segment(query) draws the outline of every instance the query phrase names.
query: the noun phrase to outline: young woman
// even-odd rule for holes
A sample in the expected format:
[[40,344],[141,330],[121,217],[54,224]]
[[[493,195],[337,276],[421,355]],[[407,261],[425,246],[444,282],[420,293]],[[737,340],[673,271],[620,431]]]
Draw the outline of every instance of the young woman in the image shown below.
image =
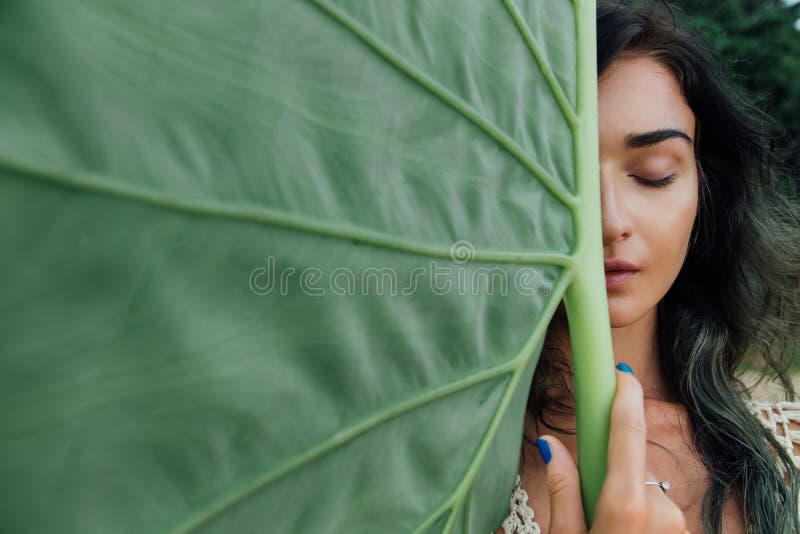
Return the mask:
[[[789,402],[796,396],[786,374],[792,355],[790,340],[800,317],[800,224],[797,207],[780,192],[781,169],[771,156],[770,121],[737,94],[723,75],[720,66],[696,32],[676,23],[671,11],[659,6],[626,6],[612,3],[598,5],[599,138],[603,233],[608,301],[615,358],[618,362],[617,391],[612,409],[607,478],[597,505],[593,533],[777,533],[800,532],[798,505],[800,447],[794,452],[790,431],[800,429],[800,403],[751,401],[751,390],[736,376],[744,363],[761,363],[781,380]],[[531,388],[520,472],[509,515],[497,532],[573,534],[586,531],[580,497],[568,329],[562,306],[554,316]],[[668,481],[665,489],[645,481]]]

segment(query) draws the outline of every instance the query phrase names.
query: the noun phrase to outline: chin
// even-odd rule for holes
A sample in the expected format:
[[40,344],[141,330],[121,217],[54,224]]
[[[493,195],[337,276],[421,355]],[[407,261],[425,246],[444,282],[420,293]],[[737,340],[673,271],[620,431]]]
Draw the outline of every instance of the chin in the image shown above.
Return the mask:
[[645,307],[640,305],[640,303],[629,302],[625,302],[620,299],[609,297],[608,301],[609,311],[609,319],[611,328],[619,328],[631,325],[640,319],[645,313]]

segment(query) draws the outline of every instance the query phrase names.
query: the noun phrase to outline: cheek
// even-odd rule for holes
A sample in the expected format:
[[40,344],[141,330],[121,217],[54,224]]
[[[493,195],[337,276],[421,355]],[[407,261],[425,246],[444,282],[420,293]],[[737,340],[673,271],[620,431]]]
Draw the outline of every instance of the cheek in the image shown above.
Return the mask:
[[679,272],[685,258],[697,208],[697,190],[692,188],[693,184],[689,183],[672,191],[654,191],[650,199],[639,199],[637,225],[649,251],[652,271],[669,279],[670,285]]
[[627,294],[613,295],[609,300],[609,310],[612,327],[625,326],[655,306],[667,293],[677,277],[684,262],[697,208],[696,181],[682,184],[674,183],[675,188],[657,189],[638,188],[626,191],[626,206],[635,239],[631,242],[631,250],[636,252],[636,257],[641,263],[643,271],[635,287]]

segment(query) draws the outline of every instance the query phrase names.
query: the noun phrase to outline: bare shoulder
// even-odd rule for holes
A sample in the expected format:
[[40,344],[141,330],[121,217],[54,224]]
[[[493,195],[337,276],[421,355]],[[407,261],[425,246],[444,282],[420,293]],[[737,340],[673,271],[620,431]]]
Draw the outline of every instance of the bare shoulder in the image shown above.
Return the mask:
[[787,451],[792,453],[796,467],[800,468],[800,402],[774,401],[776,402],[754,401],[750,400],[745,402],[751,412],[758,417],[762,424],[774,433]]

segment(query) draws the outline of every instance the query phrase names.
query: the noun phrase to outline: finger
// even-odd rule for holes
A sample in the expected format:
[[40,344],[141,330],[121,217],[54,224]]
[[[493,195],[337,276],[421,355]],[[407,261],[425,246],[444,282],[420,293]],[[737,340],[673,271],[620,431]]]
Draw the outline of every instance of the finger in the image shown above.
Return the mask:
[[616,499],[627,499],[631,502],[642,502],[644,495],[646,468],[646,428],[644,412],[643,391],[639,381],[631,374],[616,370],[617,388],[611,411],[608,457],[608,468],[606,482],[610,494]]
[[[684,534],[688,531],[685,517],[683,513],[679,508],[660,487],[653,485],[646,485],[646,496],[648,513],[647,526],[646,532],[654,534]],[[646,480],[660,480],[650,472],[646,471]]]
[[[549,531],[568,534],[582,534],[586,532],[586,527],[580,491],[579,473],[572,457],[565,446],[556,438],[548,435],[539,437],[537,444],[546,463],[546,474],[550,505],[550,524]],[[550,457],[548,462],[546,458],[549,451]]]
[[656,486],[652,487],[648,486],[649,490],[646,498],[648,511],[646,532],[654,534],[684,534],[687,530],[687,523],[684,515],[677,505]]

